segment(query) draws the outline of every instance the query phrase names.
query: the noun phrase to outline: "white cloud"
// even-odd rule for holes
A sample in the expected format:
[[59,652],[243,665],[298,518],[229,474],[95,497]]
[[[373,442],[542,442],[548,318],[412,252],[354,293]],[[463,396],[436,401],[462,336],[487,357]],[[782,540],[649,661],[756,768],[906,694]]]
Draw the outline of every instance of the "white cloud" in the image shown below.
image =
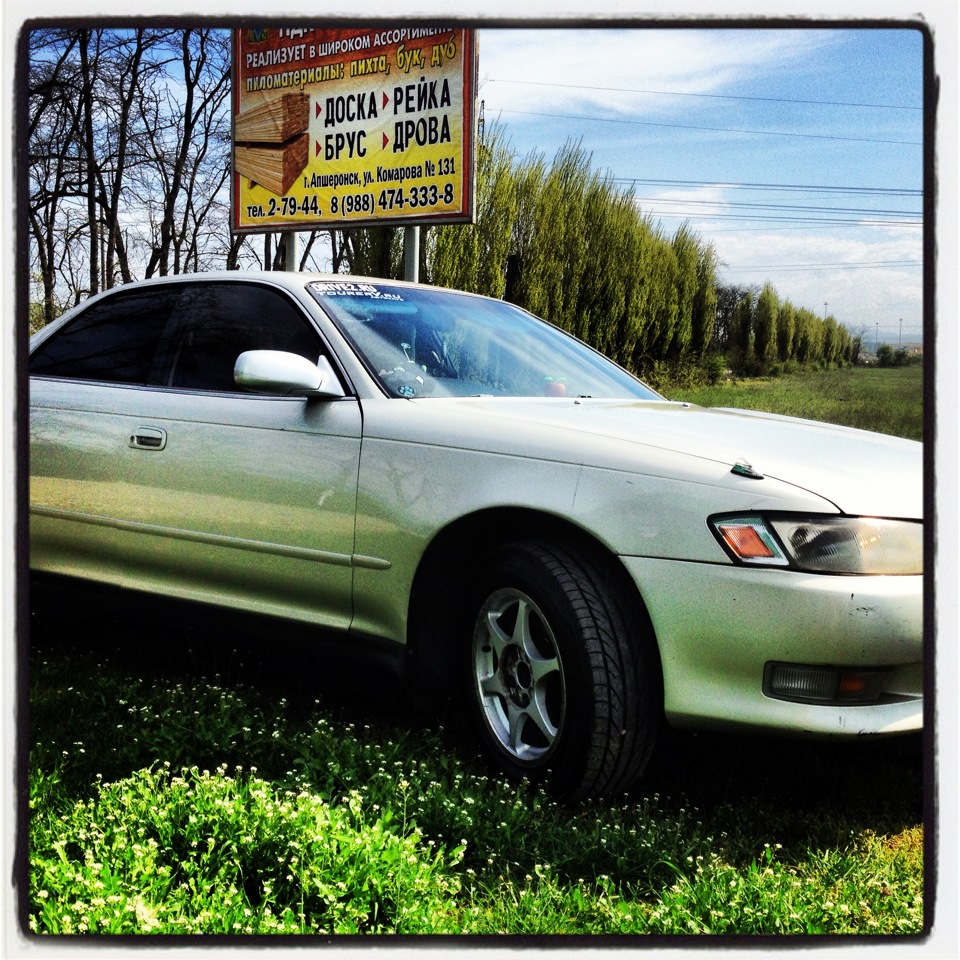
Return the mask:
[[878,323],[880,339],[895,342],[900,332],[899,321],[902,317],[904,335],[916,340],[922,331],[923,276],[921,267],[922,237],[917,228],[865,228],[865,232],[845,230],[792,231],[781,228],[769,231],[715,232],[711,236],[701,223],[700,236],[713,241],[720,257],[727,264],[721,271],[721,282],[749,284],[771,282],[781,299],[820,313],[827,302],[827,312],[854,333],[866,329],[872,337]]
[[679,94],[718,95],[758,69],[785,68],[808,54],[811,47],[834,41],[820,31],[737,31],[734,44],[729,30],[626,29],[613,31],[585,28],[574,30],[483,30],[479,35],[481,94],[493,112],[522,104],[524,109],[533,111],[591,107],[612,114],[649,115],[663,109],[677,110]]

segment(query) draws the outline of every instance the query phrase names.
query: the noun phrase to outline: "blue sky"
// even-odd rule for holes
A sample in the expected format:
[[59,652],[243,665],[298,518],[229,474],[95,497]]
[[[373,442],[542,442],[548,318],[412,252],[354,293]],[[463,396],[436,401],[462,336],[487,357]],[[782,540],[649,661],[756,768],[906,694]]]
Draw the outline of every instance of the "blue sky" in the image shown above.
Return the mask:
[[479,35],[479,94],[488,124],[497,120],[520,157],[537,150],[550,159],[568,140],[579,141],[597,169],[625,184],[633,181],[639,204],[669,236],[686,220],[703,241],[713,243],[722,262],[720,281],[739,284],[772,283],[782,300],[833,316],[855,333],[863,332],[867,345],[916,341],[922,333],[923,35],[911,29],[634,28],[614,31],[587,27],[542,30],[483,29]]

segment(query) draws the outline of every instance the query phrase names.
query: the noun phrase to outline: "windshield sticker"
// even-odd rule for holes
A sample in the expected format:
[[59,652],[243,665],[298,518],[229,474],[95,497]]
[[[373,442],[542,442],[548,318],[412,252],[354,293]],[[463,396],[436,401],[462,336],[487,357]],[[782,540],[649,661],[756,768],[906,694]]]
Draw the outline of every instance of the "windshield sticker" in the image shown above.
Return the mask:
[[318,281],[311,285],[319,295],[330,297],[355,297],[379,300],[386,300],[403,302],[403,297],[398,293],[381,289],[372,284],[359,282],[345,281]]

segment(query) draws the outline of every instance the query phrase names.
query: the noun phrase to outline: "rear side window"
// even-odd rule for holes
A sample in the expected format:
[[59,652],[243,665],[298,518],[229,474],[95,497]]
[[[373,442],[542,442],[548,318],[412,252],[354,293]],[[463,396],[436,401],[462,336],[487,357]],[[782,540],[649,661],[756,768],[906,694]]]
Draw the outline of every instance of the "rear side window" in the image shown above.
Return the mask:
[[179,295],[177,291],[168,288],[152,291],[121,293],[94,304],[42,344],[30,357],[30,374],[37,375],[141,385],[149,382],[160,341]]

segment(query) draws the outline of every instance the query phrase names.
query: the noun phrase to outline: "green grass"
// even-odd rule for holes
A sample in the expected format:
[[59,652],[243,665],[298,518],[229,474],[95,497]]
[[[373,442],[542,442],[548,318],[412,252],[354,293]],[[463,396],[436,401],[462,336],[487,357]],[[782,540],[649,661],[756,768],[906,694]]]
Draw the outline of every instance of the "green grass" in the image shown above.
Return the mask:
[[[494,778],[473,756],[472,741],[457,715],[417,716],[388,688],[348,683],[341,674],[328,684],[305,681],[319,665],[301,659],[288,674],[273,675],[253,650],[239,655],[223,639],[198,629],[185,647],[169,636],[164,647],[141,638],[151,657],[134,656],[126,629],[108,627],[98,648],[86,651],[61,636],[36,637],[31,658],[29,927],[38,934],[567,934],[698,935],[919,934],[924,928],[923,881],[922,762],[917,738],[857,744],[813,744],[674,735],[642,787],[611,801],[565,808],[535,789]],[[268,639],[269,657],[294,656],[277,637]]]
[[739,407],[829,422],[918,440],[923,439],[923,369],[920,365],[898,368],[877,368],[855,367],[769,378],[728,381],[715,386],[667,388],[665,394],[669,399],[686,401],[705,406]]

